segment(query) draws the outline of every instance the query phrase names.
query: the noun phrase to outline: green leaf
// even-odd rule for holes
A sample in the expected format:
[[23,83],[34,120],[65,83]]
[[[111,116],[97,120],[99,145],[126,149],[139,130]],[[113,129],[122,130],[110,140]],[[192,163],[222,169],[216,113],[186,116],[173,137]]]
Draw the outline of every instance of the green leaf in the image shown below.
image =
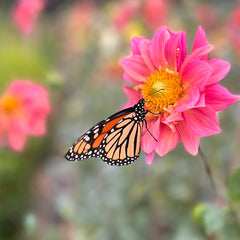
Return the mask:
[[212,205],[208,205],[207,209],[205,211],[203,218],[203,223],[206,233],[210,235],[211,234],[222,229],[224,227],[225,221],[225,212],[216,206]]
[[206,204],[202,203],[199,204],[194,207],[194,208],[192,213],[194,218],[198,223],[202,224],[203,222],[203,218],[208,206]]
[[239,167],[236,171],[231,174],[228,180],[229,194],[232,200],[235,201],[240,201],[240,169]]

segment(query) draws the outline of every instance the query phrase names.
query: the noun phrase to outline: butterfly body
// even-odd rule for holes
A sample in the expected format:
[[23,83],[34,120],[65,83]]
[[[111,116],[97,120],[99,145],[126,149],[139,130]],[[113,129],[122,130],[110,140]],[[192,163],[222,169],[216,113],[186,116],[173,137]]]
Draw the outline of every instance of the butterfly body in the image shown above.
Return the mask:
[[145,100],[141,98],[133,107],[127,108],[116,113],[112,115],[106,119],[100,122],[94,126],[77,140],[68,151],[65,156],[66,159],[70,161],[76,161],[88,158],[94,158],[92,157],[101,158],[105,162],[110,165],[119,165],[117,166],[127,165],[132,163],[139,157],[141,144],[141,138],[143,126],[143,122],[145,122],[145,116],[147,112],[144,108]]

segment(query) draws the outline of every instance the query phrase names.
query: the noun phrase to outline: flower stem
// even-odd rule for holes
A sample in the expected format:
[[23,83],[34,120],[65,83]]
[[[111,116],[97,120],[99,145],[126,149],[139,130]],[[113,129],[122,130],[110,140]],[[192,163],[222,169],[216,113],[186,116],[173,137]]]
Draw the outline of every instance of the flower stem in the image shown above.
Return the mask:
[[213,175],[210,168],[208,164],[208,161],[205,155],[202,151],[199,145],[199,150],[200,158],[201,158],[203,162],[207,173],[210,179],[211,184],[214,190],[216,191],[216,188],[215,183],[213,177]]
[[[203,162],[207,173],[210,179],[212,187],[217,194],[217,191],[213,176],[213,175],[209,166],[208,163],[206,156],[202,151],[199,145],[199,152],[200,158],[201,158]],[[235,205],[230,198],[229,200],[228,198],[227,204],[230,212],[234,220],[238,230],[240,233],[240,220],[237,209],[236,209]],[[225,191],[228,192],[227,188],[226,187]]]

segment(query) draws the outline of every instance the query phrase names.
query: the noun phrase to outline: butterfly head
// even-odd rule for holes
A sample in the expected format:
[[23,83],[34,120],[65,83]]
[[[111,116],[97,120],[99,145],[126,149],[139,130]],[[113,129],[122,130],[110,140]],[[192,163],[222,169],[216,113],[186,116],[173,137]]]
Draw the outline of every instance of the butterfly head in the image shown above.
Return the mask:
[[144,106],[145,103],[145,99],[143,98],[141,98],[138,103],[139,104],[143,106]]

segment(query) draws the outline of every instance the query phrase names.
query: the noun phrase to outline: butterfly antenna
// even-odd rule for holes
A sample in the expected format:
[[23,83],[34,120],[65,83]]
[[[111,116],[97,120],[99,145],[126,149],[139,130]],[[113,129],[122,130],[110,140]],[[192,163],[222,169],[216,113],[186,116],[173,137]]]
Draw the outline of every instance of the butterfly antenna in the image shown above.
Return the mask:
[[[146,98],[157,93],[158,92],[165,90],[166,89],[162,88],[158,90],[156,90],[156,91],[152,93],[147,96],[146,97]],[[153,101],[148,101],[144,99],[146,103],[147,102],[151,102]],[[150,112],[150,111],[149,110],[149,112]]]
[[166,89],[162,88],[158,90],[156,90],[156,91],[149,94],[148,96],[150,96],[156,94],[156,93],[164,90]]

